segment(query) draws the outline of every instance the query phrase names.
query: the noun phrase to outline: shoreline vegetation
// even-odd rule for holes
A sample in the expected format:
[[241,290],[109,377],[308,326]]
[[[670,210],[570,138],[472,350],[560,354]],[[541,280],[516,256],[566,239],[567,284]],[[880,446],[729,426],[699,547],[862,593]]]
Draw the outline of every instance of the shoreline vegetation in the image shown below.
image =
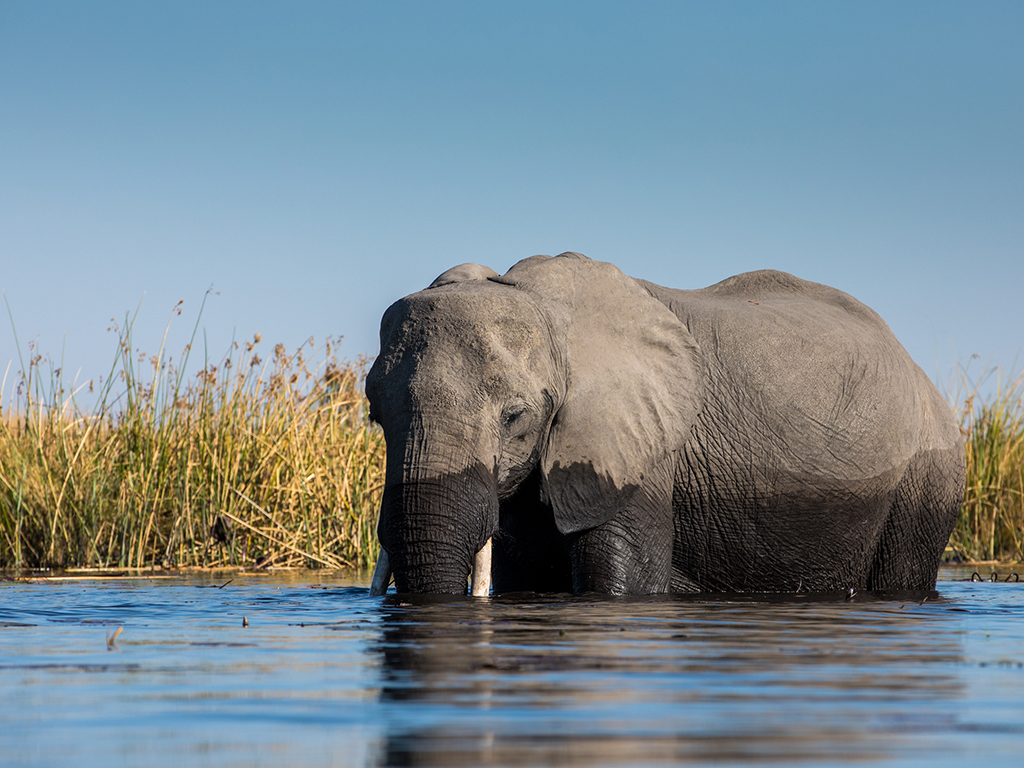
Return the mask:
[[[29,359],[14,378],[5,372],[0,385],[0,568],[295,567],[366,568],[376,560],[376,514],[383,483],[384,439],[370,423],[361,389],[367,360],[341,361],[337,356],[339,340],[329,338],[317,347],[312,338],[292,352],[280,344],[266,351],[259,333],[251,341],[235,342],[223,358],[186,377],[185,372],[199,326],[179,358],[168,357],[163,343],[152,357],[136,349],[131,333],[134,317],[114,329],[119,337],[116,358],[106,378],[70,392],[61,370],[29,346]],[[77,404],[80,394],[96,402],[88,411]]]
[[[60,368],[29,345],[29,359],[15,375],[5,371],[0,382],[0,569],[370,568],[377,557],[376,516],[383,487],[385,446],[381,431],[369,422],[362,386],[369,360],[344,361],[337,357],[339,340],[329,338],[317,347],[312,338],[292,352],[280,344],[267,351],[258,333],[249,341],[234,343],[222,359],[185,376],[199,324],[177,360],[165,352],[166,332],[157,354],[151,356],[134,347],[131,317],[122,324],[113,326],[118,338],[116,359],[105,378],[70,391]],[[1024,559],[1024,374],[999,381],[994,397],[980,398],[978,386],[999,371],[992,370],[972,385],[965,370],[951,406],[965,436],[968,476],[964,502],[944,559],[964,563],[1016,562]],[[96,404],[89,409],[78,406],[80,394]]]
[[[965,439],[967,470],[965,496],[947,551],[955,562],[1019,562],[1024,559],[1024,371],[1005,376],[999,369],[991,368],[972,384],[965,369],[961,372],[959,392],[953,396],[953,409]],[[994,395],[984,398],[979,395],[979,387],[991,378],[996,378]]]

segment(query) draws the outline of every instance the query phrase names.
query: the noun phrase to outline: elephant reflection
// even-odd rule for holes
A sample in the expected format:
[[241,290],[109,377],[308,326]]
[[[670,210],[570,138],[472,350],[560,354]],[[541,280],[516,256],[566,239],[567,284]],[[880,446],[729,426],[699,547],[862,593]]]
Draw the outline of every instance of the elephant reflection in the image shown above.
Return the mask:
[[[854,605],[844,602],[752,599],[716,603],[680,596],[628,600],[534,599],[473,601],[469,598],[409,598],[385,597],[382,630],[375,649],[382,662],[381,699],[388,711],[388,731],[381,764],[424,766],[570,764],[578,766],[686,759],[716,760],[749,758],[770,752],[781,760],[806,758],[841,740],[850,755],[877,756],[893,736],[876,730],[890,706],[909,707],[959,695],[961,682],[942,669],[963,659],[957,632],[948,614],[913,604],[900,610],[897,603]],[[877,701],[877,708],[850,714],[846,701]]]

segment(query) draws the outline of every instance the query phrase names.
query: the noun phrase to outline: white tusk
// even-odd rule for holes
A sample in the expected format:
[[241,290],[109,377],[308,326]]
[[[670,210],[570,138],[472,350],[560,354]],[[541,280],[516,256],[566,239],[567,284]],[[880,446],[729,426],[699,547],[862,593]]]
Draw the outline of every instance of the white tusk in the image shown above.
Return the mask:
[[471,596],[489,596],[491,588],[491,563],[492,543],[490,537],[485,544],[475,556],[472,576],[471,591]]
[[386,592],[390,583],[392,575],[388,556],[385,549],[381,546],[370,589],[370,596],[383,596]]

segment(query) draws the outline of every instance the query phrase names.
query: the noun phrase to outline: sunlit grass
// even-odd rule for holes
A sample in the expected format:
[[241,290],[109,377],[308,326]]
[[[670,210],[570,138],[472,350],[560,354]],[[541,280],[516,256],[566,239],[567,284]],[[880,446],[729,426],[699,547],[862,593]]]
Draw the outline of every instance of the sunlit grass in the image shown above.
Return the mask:
[[[368,421],[361,387],[365,361],[339,362],[336,342],[329,339],[317,348],[311,339],[294,352],[278,345],[261,357],[261,337],[233,346],[222,359],[185,378],[191,343],[175,361],[161,348],[152,357],[134,348],[130,320],[116,330],[119,348],[109,376],[97,387],[91,383],[71,392],[59,367],[31,350],[18,376],[3,376],[0,403],[0,567],[294,566],[365,567],[376,557],[375,522],[383,480],[384,438]],[[85,411],[76,404],[87,396],[96,404]]]
[[[962,377],[961,394],[956,401],[955,410],[966,439],[967,479],[964,502],[950,542],[951,549],[960,559],[980,561],[995,560],[1019,560],[1024,558],[1024,372],[1006,378],[998,369],[990,369],[978,382],[972,383],[965,372]],[[985,398],[979,396],[979,386],[991,378],[996,378],[995,394]]]

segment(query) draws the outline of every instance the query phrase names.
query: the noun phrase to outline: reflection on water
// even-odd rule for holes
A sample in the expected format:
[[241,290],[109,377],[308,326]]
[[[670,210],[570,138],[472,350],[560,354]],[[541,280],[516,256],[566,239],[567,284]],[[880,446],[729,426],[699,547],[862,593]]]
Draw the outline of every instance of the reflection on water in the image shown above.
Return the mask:
[[456,713],[389,734],[386,762],[397,765],[556,764],[590,765],[729,760],[771,757],[788,760],[847,756],[867,759],[911,751],[935,734],[928,717],[934,703],[961,697],[964,683],[955,670],[964,661],[958,633],[945,631],[948,614],[898,602],[862,605],[820,600],[781,601],[681,599],[536,601],[499,598],[488,603],[409,601],[388,598],[378,650],[383,656],[382,700]]
[[[717,596],[630,599],[512,596],[488,599],[369,597],[363,583],[306,574],[298,581],[239,576],[229,584],[193,580],[0,584],[0,764],[205,765],[419,765],[430,766],[784,764],[964,765],[983,755],[988,765],[1017,765],[1024,748],[1024,584],[941,580],[937,594],[895,597],[792,596],[779,599]],[[107,639],[118,626],[124,629],[108,649]]]

